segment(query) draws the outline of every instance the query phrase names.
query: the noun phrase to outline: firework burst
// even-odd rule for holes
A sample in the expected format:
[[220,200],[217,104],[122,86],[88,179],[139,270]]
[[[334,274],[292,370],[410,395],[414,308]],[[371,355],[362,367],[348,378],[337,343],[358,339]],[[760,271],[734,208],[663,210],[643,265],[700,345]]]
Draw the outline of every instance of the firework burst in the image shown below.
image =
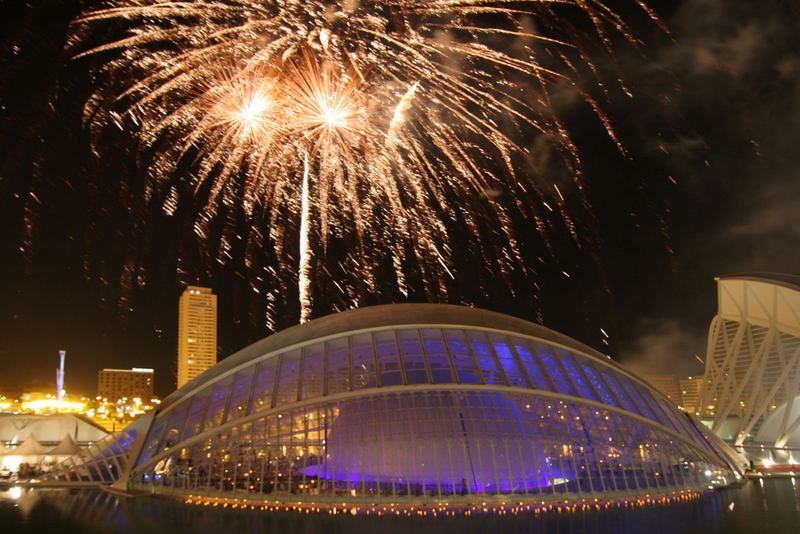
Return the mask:
[[[571,190],[579,197],[583,188],[578,152],[557,112],[554,97],[567,89],[591,106],[615,143],[616,137],[599,104],[573,80],[598,71],[586,50],[600,42],[610,54],[614,33],[637,45],[623,19],[601,2],[576,0],[551,1],[417,0],[272,1],[210,0],[179,2],[114,1],[109,8],[90,12],[74,23],[73,48],[79,56],[102,57],[102,81],[86,106],[85,119],[95,132],[115,124],[134,133],[149,156],[145,203],[160,203],[164,212],[173,213],[180,200],[173,185],[175,176],[190,183],[203,204],[195,213],[194,231],[204,250],[219,263],[231,261],[231,241],[242,239],[245,270],[254,291],[270,293],[267,325],[273,327],[276,307],[291,275],[305,292],[305,317],[310,309],[309,285],[326,285],[319,280],[296,280],[298,268],[310,276],[309,249],[325,251],[331,239],[344,239],[347,251],[333,260],[343,277],[331,274],[324,260],[314,272],[326,275],[340,297],[329,299],[333,308],[357,305],[364,297],[385,291],[409,293],[409,272],[414,272],[415,291],[443,301],[456,268],[451,261],[452,232],[465,233],[472,253],[510,287],[514,270],[528,278],[512,218],[528,222],[546,246],[554,226],[566,227],[577,241],[580,237],[556,180],[547,180],[524,140],[534,135],[547,141],[548,151],[556,155]],[[272,246],[279,269],[259,264],[253,252]],[[390,289],[375,277],[388,265],[395,276]],[[231,214],[241,210],[249,227],[243,232]],[[301,259],[289,243],[304,242],[309,248]],[[283,281],[278,284],[266,281],[263,270]]]

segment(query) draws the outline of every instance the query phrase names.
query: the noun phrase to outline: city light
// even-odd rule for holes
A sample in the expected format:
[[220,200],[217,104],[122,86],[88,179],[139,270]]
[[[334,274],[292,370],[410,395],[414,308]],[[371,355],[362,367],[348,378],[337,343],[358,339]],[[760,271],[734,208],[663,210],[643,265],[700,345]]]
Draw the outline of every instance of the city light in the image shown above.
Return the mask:
[[21,402],[22,411],[28,412],[39,413],[47,412],[51,413],[56,412],[60,413],[69,412],[83,412],[85,408],[85,403],[81,402],[72,402],[64,400],[52,399],[34,399]]
[[114,400],[99,396],[94,398],[82,397],[78,400],[59,400],[53,395],[49,394],[25,393],[16,400],[4,396],[0,402],[0,410],[6,413],[45,415],[65,414],[69,413],[83,415],[110,432],[122,429],[143,414],[151,410],[161,402],[157,397],[146,399],[135,397],[130,398],[124,397]]

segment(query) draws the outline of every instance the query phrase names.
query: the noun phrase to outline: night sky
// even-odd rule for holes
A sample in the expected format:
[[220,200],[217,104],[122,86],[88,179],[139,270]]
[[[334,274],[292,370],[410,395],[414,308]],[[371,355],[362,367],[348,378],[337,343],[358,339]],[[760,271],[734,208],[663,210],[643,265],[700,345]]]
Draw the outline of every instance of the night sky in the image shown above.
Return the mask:
[[[797,162],[800,122],[800,6],[776,0],[754,3],[713,0],[650,3],[668,25],[668,35],[640,13],[630,15],[635,34],[647,44],[640,50],[620,45],[615,63],[632,97],[612,87],[604,107],[630,157],[620,154],[586,104],[566,99],[559,110],[581,151],[591,211],[578,217],[584,240],[579,245],[566,236],[536,257],[537,293],[523,287],[472,294],[468,257],[454,288],[447,300],[472,304],[536,321],[576,338],[640,372],[694,374],[703,371],[694,354],[704,356],[707,327],[716,309],[715,276],[746,272],[800,273],[800,173]],[[153,367],[157,393],[164,396],[175,387],[178,296],[188,282],[211,286],[219,296],[219,354],[222,358],[268,334],[261,303],[234,266],[219,267],[200,251],[187,253],[186,238],[193,222],[180,211],[173,217],[133,210],[121,200],[144,172],[124,132],[105,139],[102,157],[92,153],[91,135],[80,118],[97,66],[65,52],[69,22],[93,2],[2,0],[0,4],[0,306],[0,388],[35,383],[54,388],[58,349],[67,349],[66,385],[68,392],[95,395],[97,370],[104,367]],[[428,300],[420,290],[407,296],[376,294],[366,303]],[[317,292],[313,317],[327,314],[338,304]],[[285,328],[297,322],[297,311],[287,305],[276,327]],[[536,241],[533,227],[517,228],[520,241]],[[125,270],[132,262],[141,267],[135,276]],[[132,239],[146,235],[146,247]],[[175,249],[185,250],[179,262]]]

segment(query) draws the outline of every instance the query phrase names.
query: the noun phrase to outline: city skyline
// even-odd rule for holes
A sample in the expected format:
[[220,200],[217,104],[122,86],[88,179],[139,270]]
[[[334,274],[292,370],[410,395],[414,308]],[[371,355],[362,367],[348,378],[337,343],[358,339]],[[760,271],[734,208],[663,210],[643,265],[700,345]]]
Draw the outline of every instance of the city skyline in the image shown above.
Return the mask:
[[[671,30],[668,36],[648,22],[634,20],[634,30],[646,44],[640,52],[622,48],[616,58],[633,99],[611,90],[608,112],[631,159],[619,155],[588,111],[569,101],[560,102],[567,122],[576,126],[595,219],[578,221],[591,228],[591,246],[579,248],[565,235],[530,268],[538,274],[539,297],[523,285],[511,293],[474,294],[475,277],[467,262],[460,264],[460,280],[449,298],[461,291],[464,302],[546,324],[614,357],[638,372],[662,373],[674,368],[678,377],[701,374],[707,330],[715,308],[714,276],[756,271],[797,273],[800,183],[790,155],[800,132],[796,120],[800,78],[800,60],[789,45],[798,8],[773,2],[755,8],[689,0],[673,4],[652,4]],[[88,228],[85,213],[95,192],[84,187],[88,146],[79,116],[82,67],[63,55],[66,26],[78,7],[44,2],[42,7],[12,6],[19,27],[4,32],[1,69],[8,74],[0,84],[0,135],[9,152],[0,166],[0,207],[2,211],[0,360],[28,363],[3,372],[2,382],[53,381],[59,348],[67,350],[66,389],[91,393],[100,367],[154,367],[157,393],[164,397],[174,385],[178,297],[186,284],[214,287],[220,298],[220,359],[268,334],[263,305],[234,270],[219,268],[199,250],[192,261],[176,265],[169,262],[171,248],[180,238],[181,226],[162,219],[150,230],[158,235],[167,259],[141,258],[150,268],[145,279],[134,281],[139,289],[120,302],[120,284],[133,282],[108,275],[124,262],[116,242],[126,237],[120,229]],[[112,185],[115,171],[136,175],[133,158],[122,157],[102,169]],[[374,295],[374,303],[426,300],[418,291],[407,296]],[[88,232],[101,238],[102,255],[85,256]],[[329,313],[340,303],[321,300],[313,316]],[[296,323],[296,314],[287,313],[275,327],[277,331]],[[123,217],[109,204],[108,221]],[[518,231],[526,239],[534,230],[523,224]],[[87,280],[84,261],[93,263]]]

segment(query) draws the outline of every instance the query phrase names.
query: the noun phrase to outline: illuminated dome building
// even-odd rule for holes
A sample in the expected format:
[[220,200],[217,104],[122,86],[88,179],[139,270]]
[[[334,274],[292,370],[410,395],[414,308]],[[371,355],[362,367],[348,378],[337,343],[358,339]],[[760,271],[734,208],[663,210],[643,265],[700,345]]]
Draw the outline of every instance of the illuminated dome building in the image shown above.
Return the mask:
[[323,503],[467,503],[509,499],[535,501],[663,495],[726,485],[739,477],[735,456],[717,437],[707,435],[662,395],[603,355],[563,335],[522,320],[492,312],[450,305],[402,304],[359,309],[324,317],[270,336],[225,359],[166,398],[158,408],[88,454],[63,466],[61,474],[116,482],[117,487],[170,495],[207,495],[265,501]]

